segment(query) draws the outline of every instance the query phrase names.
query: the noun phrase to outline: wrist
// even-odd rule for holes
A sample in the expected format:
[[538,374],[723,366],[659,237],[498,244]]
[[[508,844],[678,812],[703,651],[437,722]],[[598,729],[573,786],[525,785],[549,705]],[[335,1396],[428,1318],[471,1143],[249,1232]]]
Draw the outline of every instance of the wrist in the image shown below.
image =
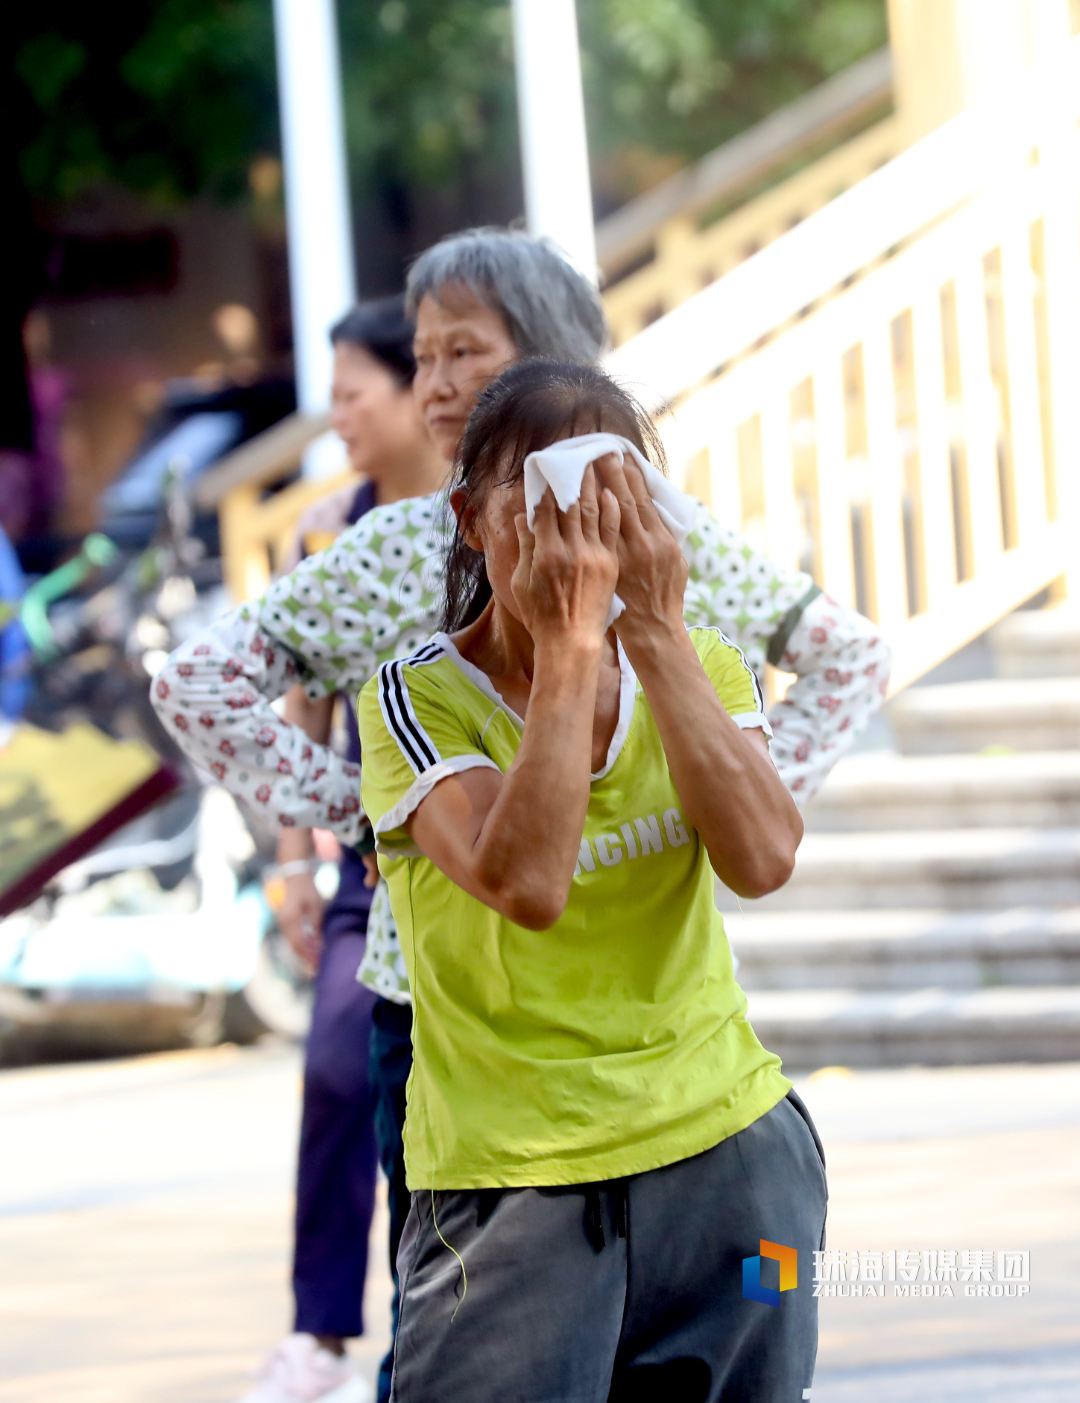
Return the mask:
[[617,631],[620,641],[635,672],[642,681],[651,673],[665,673],[682,660],[697,659],[696,652],[680,616],[676,625],[653,620],[649,626],[637,626],[629,619],[625,628],[621,619],[617,622]]
[[533,658],[533,690],[539,682],[543,687],[570,683],[573,690],[595,688],[603,655],[604,639],[600,637],[594,639],[541,640],[535,643]]
[[287,881],[294,878],[305,876],[312,877],[321,865],[320,859],[314,857],[293,859],[280,863],[269,869],[267,876],[271,879],[279,879]]

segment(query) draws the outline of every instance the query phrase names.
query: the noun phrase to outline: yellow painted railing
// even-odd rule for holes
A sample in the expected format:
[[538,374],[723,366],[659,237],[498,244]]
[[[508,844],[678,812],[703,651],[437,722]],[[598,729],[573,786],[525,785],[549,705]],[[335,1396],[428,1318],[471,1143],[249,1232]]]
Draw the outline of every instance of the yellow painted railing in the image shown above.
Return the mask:
[[1077,560],[1080,348],[1080,49],[1076,40],[989,106],[969,109],[611,353],[610,370],[667,412],[661,423],[675,480],[693,490],[776,560],[809,569],[828,592],[863,609],[879,622],[895,648],[894,688],[905,685],[1040,589],[1063,582]]
[[[847,68],[606,217],[596,226],[598,258],[608,283],[604,300],[617,346],[777,237],[897,154],[904,144],[902,127],[895,117],[882,118],[894,102],[894,61],[886,47]],[[791,175],[798,161],[805,167]]]
[[607,288],[604,300],[616,347],[770,243],[893,158],[903,147],[901,122],[891,115],[714,223],[703,225],[691,215],[675,215],[659,226],[654,237],[655,257],[644,267]]
[[236,449],[198,481],[195,502],[204,509],[218,507],[225,584],[237,602],[262,594],[294,545],[298,519],[315,502],[351,479],[349,471],[329,478],[293,480],[306,447],[328,429],[328,416],[293,415]]

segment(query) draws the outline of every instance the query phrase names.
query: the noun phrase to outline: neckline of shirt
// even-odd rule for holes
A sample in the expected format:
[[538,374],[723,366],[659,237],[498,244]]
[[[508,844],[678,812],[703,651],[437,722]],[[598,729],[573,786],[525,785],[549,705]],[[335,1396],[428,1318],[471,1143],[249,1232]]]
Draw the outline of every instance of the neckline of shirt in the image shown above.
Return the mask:
[[[636,676],[620,642],[617,638],[616,643],[620,672],[620,687],[618,720],[608,750],[605,762],[599,771],[591,773],[591,780],[596,781],[606,777],[616,762],[628,735],[635,705],[638,686]],[[495,688],[487,674],[463,657],[447,633],[438,632],[432,638],[469,681],[487,698],[503,711],[519,731],[523,729],[524,721]]]

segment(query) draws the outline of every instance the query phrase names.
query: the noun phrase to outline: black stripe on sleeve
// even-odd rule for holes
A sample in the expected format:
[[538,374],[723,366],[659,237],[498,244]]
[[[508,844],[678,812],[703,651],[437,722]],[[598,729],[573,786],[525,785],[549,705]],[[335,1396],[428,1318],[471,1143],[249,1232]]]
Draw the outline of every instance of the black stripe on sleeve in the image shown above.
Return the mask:
[[385,704],[384,713],[397,742],[418,775],[438,763],[439,757],[414,714],[402,669],[406,665],[415,665],[436,660],[443,651],[438,645],[428,645],[409,658],[384,664],[379,670],[380,688]]
[[423,758],[416,750],[408,734],[401,725],[395,705],[393,684],[391,674],[393,664],[384,664],[379,669],[379,685],[384,717],[390,730],[409,763],[416,773],[420,774],[425,767]]

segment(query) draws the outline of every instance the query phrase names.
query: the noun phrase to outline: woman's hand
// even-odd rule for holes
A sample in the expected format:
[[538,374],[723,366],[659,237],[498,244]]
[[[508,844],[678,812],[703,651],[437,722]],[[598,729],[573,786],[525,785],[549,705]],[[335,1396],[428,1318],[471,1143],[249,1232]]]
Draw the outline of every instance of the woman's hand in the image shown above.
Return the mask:
[[511,579],[511,588],[523,622],[536,645],[551,641],[562,645],[575,641],[601,642],[619,571],[617,544],[619,533],[619,504],[611,491],[602,490],[598,498],[596,474],[590,465],[584,476],[580,499],[565,512],[559,512],[552,492],[547,489],[536,510],[533,530],[529,529],[524,512],[514,517],[519,539],[519,559]]
[[616,631],[629,653],[638,645],[671,631],[683,632],[683,600],[689,570],[680,546],[665,525],[650,497],[640,467],[628,456],[622,463],[616,454],[607,454],[594,465],[602,482],[618,503],[620,521],[617,548],[619,567],[617,591],[626,608],[615,624]]
[[277,913],[278,923],[290,947],[298,957],[314,970],[318,966],[322,947],[322,929],[325,904],[315,885],[313,874],[298,873],[284,879],[285,894],[283,902]]

